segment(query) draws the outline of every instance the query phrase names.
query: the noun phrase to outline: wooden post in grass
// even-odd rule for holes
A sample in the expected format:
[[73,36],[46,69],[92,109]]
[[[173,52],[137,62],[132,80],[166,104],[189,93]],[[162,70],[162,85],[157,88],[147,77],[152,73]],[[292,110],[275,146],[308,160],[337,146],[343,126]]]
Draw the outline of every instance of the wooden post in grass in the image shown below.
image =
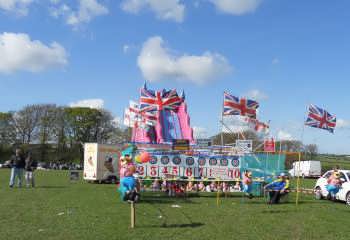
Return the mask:
[[136,216],[135,212],[136,208],[135,210],[135,204],[133,200],[130,205],[131,207],[131,228],[133,229],[135,228]]
[[297,186],[296,201],[296,205],[298,205],[299,201],[300,184],[300,168],[301,156],[301,152],[299,152],[298,165],[298,171],[297,182]]
[[218,182],[217,191],[217,206],[219,206],[220,202],[220,189],[219,188],[220,182]]

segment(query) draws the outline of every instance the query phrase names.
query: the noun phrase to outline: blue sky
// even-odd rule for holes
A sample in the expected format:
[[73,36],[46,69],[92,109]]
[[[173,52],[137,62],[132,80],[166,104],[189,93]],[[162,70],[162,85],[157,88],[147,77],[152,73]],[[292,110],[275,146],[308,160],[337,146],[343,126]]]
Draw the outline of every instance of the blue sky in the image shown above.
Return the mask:
[[271,120],[271,133],[279,137],[300,139],[307,104],[314,103],[337,115],[339,125],[334,135],[322,130],[305,128],[304,142],[318,144],[322,152],[350,153],[350,113],[348,106],[350,99],[348,92],[350,71],[350,2],[346,0],[331,1],[321,0],[199,0],[195,1],[167,0],[125,0],[121,1],[103,0],[0,0],[0,80],[1,86],[0,111],[18,110],[26,104],[41,103],[52,103],[67,105],[84,100],[93,99],[117,116],[121,116],[130,99],[137,99],[139,89],[146,79],[151,89],[170,88],[185,89],[192,125],[210,135],[218,131],[218,121],[222,104],[222,93],[226,90],[236,95],[255,97],[261,102],[259,116],[263,121]]

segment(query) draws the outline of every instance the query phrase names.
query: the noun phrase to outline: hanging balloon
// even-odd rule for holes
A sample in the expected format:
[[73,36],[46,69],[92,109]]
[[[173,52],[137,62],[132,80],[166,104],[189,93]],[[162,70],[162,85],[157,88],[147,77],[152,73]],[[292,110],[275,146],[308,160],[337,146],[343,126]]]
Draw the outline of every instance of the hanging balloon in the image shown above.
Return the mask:
[[135,159],[136,163],[140,163],[138,164],[142,163],[141,158],[140,154],[139,156],[138,154],[136,157],[135,155]]
[[140,158],[142,163],[146,163],[150,161],[151,159],[151,155],[147,152],[143,152],[140,154]]

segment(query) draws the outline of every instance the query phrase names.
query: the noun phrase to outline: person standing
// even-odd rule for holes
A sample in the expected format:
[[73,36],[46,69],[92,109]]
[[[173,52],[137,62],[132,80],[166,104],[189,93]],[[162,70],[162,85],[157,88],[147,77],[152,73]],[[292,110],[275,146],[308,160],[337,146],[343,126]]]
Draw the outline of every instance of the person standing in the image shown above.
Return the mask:
[[10,161],[12,166],[11,173],[10,181],[9,185],[11,188],[14,187],[15,181],[17,177],[18,179],[18,187],[20,187],[22,186],[22,182],[23,170],[25,166],[25,161],[24,157],[20,148],[16,148],[15,153],[16,154],[12,156]]
[[26,186],[29,187],[35,187],[34,174],[34,170],[36,169],[37,165],[36,161],[33,160],[31,152],[28,152],[27,158],[25,160],[25,174]]

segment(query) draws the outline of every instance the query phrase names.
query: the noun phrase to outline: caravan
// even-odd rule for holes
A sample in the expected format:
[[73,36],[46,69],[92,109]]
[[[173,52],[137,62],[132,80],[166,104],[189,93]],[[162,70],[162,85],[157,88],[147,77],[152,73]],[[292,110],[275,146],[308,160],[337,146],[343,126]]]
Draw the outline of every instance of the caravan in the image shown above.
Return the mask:
[[296,176],[305,177],[317,177],[321,176],[321,165],[320,161],[302,161],[298,162],[294,162],[292,166],[294,167],[288,171],[291,177],[298,177]]
[[122,145],[111,145],[92,143],[84,143],[84,170],[83,177],[84,175],[84,180],[96,182],[105,182],[116,183],[119,178],[119,160],[121,153]]

